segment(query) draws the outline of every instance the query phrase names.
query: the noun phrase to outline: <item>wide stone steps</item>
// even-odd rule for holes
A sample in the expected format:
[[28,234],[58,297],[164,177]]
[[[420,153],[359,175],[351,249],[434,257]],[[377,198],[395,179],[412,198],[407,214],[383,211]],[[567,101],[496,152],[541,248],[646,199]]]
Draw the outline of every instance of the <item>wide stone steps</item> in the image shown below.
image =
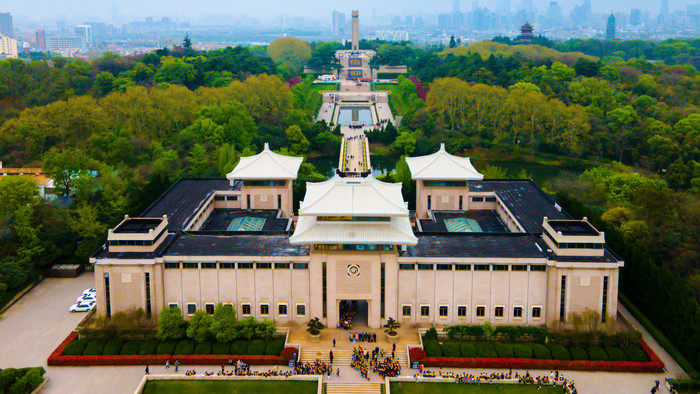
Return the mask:
[[[322,350],[314,350],[310,351],[306,350],[302,350],[300,360],[303,363],[312,363],[318,360],[325,363],[330,363],[330,351]],[[334,367],[345,366],[351,366],[353,352],[349,350],[333,350],[334,356],[333,365]],[[402,367],[408,367],[408,359],[406,351],[396,351],[395,355]]]
[[325,384],[326,394],[352,394],[356,393],[367,394],[382,394],[382,383],[358,382],[329,382]]

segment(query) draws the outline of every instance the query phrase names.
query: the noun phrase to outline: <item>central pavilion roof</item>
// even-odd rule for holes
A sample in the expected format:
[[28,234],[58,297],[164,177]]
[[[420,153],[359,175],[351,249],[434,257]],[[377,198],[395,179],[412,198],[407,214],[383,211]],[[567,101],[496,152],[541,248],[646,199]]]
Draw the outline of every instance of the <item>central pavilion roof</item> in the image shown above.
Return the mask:
[[408,210],[402,196],[400,183],[387,183],[379,181],[370,175],[364,178],[349,177],[343,178],[337,175],[327,181],[315,183],[307,183],[307,190],[304,199],[300,204],[299,216],[408,216]]
[[314,216],[300,216],[294,233],[290,239],[290,244],[379,244],[402,245],[415,245],[418,240],[414,235],[408,217],[392,217],[390,221],[357,222],[319,221]]
[[281,155],[270,150],[269,145],[265,143],[263,151],[257,155],[241,158],[238,164],[226,177],[230,180],[235,180],[286,179],[296,179],[298,171],[303,160],[303,157],[294,157]]
[[429,155],[405,158],[414,180],[482,180],[483,176],[472,165],[469,158],[464,158],[452,155],[446,152],[444,144],[441,144],[440,151]]

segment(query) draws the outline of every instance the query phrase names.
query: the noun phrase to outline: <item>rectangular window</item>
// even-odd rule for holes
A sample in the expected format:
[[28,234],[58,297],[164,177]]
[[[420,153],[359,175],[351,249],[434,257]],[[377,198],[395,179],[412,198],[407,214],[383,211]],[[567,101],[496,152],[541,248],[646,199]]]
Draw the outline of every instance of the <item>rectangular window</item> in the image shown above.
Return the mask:
[[481,318],[485,317],[485,306],[477,306],[476,309],[476,316]]
[[418,270],[433,270],[433,264],[418,264]]
[[212,263],[210,262],[204,263],[205,262],[201,263],[201,268],[204,269],[215,269],[216,267],[216,263]]
[[466,187],[466,181],[424,181],[424,186],[427,187]]
[[272,267],[272,263],[256,263],[257,270],[258,269],[271,269]]
[[260,304],[260,315],[265,316],[269,315],[269,304]]
[[429,317],[430,313],[430,307],[426,305],[422,305],[420,308],[421,313],[421,317]]
[[522,318],[523,307],[516,306],[513,310],[513,317],[516,318]]
[[561,322],[565,321],[566,313],[565,307],[566,295],[566,276],[562,276],[561,278],[560,295],[560,315],[559,317]]
[[459,196],[459,201],[458,210],[463,210],[463,196]]
[[456,264],[455,266],[455,270],[460,271],[470,271],[471,269],[471,265],[467,264]]
[[324,318],[327,317],[327,266],[326,262],[322,262],[322,307],[323,309],[322,314]]
[[219,265],[220,269],[234,269],[235,267],[235,263],[229,262],[220,262]]
[[496,197],[486,197],[485,200],[485,202],[496,202]]
[[248,180],[244,181],[244,186],[266,186],[278,187],[285,186],[286,181],[284,180]]
[[602,303],[601,318],[603,323],[607,322],[606,321],[607,309],[608,291],[608,287],[609,277],[604,275],[603,280],[603,286]]
[[541,312],[542,308],[540,307],[533,307],[532,310],[532,318],[535,319],[540,319],[541,317]]
[[431,197],[429,194],[427,197],[427,209],[430,210],[431,208]]
[[490,271],[490,265],[486,264],[475,264],[474,266],[474,270],[477,271]]
[[215,195],[214,200],[217,201],[225,201],[226,197],[221,195]]
[[189,303],[191,304],[187,304],[187,314],[189,315],[193,315],[196,311],[197,309],[196,304]]
[[381,284],[380,289],[380,318],[384,318],[385,316],[385,263],[381,263],[380,270],[380,282]]
[[439,307],[439,316],[441,317],[445,317],[445,319],[448,315],[448,306],[442,305],[440,306]]
[[251,313],[251,305],[249,304],[242,304],[241,307],[241,311],[242,315],[250,315]]
[[238,263],[238,268],[241,269],[252,269],[253,267],[253,263],[251,262],[247,262],[249,263]]
[[493,266],[493,270],[496,271],[508,271],[508,265],[502,264],[494,264]]
[[504,316],[504,307],[502,306],[496,306],[494,312],[494,316],[497,318],[503,318]]
[[246,209],[250,210],[251,208],[252,210],[251,203],[251,197],[248,193],[248,195],[246,195],[246,201],[247,199],[246,203],[247,201]]
[[169,262],[171,263],[166,262],[165,264],[164,262],[164,268],[167,269],[179,269],[180,267],[180,263],[178,262],[173,262],[175,263]]
[[306,305],[304,304],[297,304],[296,307],[296,315],[299,316],[305,316],[306,314]]
[[527,271],[527,265],[521,264],[511,265],[511,271]]
[[145,281],[146,301],[146,312],[147,314],[151,314],[151,292],[150,277],[150,273],[145,273]]
[[483,197],[472,197],[472,202],[483,202]]
[[282,198],[281,194],[278,194],[277,197],[277,201],[278,209],[282,209]]
[[437,270],[446,270],[451,271],[452,269],[452,264],[437,264]]
[[278,304],[278,315],[281,316],[287,316],[287,312],[288,306],[287,304]]
[[178,306],[178,304],[176,303],[169,303],[168,306],[171,309],[177,308]]
[[466,317],[467,315],[467,307],[465,306],[458,306],[457,309],[457,316],[460,317]]
[[275,263],[274,268],[277,269],[289,269],[290,267],[290,263]]
[[209,303],[207,304],[205,304],[205,310],[207,314],[213,315],[214,313],[215,308],[215,304]]
[[226,199],[228,201],[236,201],[238,200],[238,196],[227,196]]
[[293,269],[308,269],[308,263],[293,263]]
[[546,265],[531,265],[530,267],[530,271],[546,271]]
[[415,268],[415,264],[399,264],[399,269],[402,270],[414,270]]
[[199,268],[199,263],[195,262],[187,262],[183,263],[183,268],[186,269],[195,269]]
[[410,317],[411,315],[411,305],[403,305],[402,308],[402,316],[405,317]]
[[109,273],[105,273],[104,276],[105,293],[106,299],[105,298],[106,304],[106,314],[108,317],[111,316],[111,307],[110,288]]

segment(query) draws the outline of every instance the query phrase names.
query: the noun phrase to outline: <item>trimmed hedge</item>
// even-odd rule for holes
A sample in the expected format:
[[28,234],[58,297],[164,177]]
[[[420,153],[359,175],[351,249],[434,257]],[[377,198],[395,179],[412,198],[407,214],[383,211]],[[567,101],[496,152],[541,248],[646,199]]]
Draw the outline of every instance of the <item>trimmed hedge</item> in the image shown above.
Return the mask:
[[531,347],[525,344],[515,344],[513,347],[513,351],[515,359],[516,358],[527,358],[525,359],[533,358],[533,352]]
[[159,342],[157,345],[156,352],[154,352],[158,355],[172,355],[174,352],[178,342],[174,341],[168,341],[164,342]]
[[189,339],[184,339],[179,341],[175,347],[174,352],[171,354],[178,355],[186,355],[193,354],[196,344],[195,340]]
[[82,355],[91,356],[98,355],[102,355],[103,350],[106,342],[106,340],[102,339],[94,339],[89,341],[84,350]]
[[608,356],[604,349],[598,346],[590,346],[587,350],[587,352],[591,361],[606,361],[608,360]]
[[476,347],[472,344],[467,342],[462,342],[460,345],[460,352],[462,357],[477,357],[477,351]]
[[427,357],[441,357],[442,355],[442,350],[440,344],[435,341],[429,340],[427,340],[423,342],[424,348]]
[[513,346],[509,344],[501,343],[496,343],[494,346],[499,358],[514,358],[514,355]]
[[231,344],[230,349],[230,354],[237,355],[246,355],[249,343],[247,341],[239,340],[240,341],[235,341]]
[[637,347],[630,347],[626,349],[624,349],[624,351],[628,361],[640,362],[644,362],[649,361],[649,359],[646,354],[641,348]]
[[[424,350],[418,347],[414,347],[409,349],[409,356],[411,361],[421,361],[425,359],[426,355]],[[289,349],[288,347],[285,351]]]
[[70,343],[64,350],[64,354],[73,356],[82,355],[87,344],[88,344],[89,340],[85,339],[80,339]]
[[460,351],[459,344],[454,342],[445,342],[442,346],[442,352],[445,357],[460,357]]
[[229,342],[216,342],[212,345],[212,349],[211,353],[214,354],[231,354],[231,343]]
[[571,355],[568,349],[560,345],[551,345],[550,349],[552,356],[555,360],[571,360]]
[[36,367],[28,368],[7,368],[3,370],[0,370],[0,393],[29,394],[44,381],[43,377],[46,372],[43,367]]
[[267,342],[265,352],[266,355],[275,356],[277,356],[281,354],[281,353],[284,348],[285,340],[281,338],[277,339],[272,339]]
[[476,345],[478,357],[487,358],[494,358],[498,357],[498,355],[492,343],[480,343]]
[[158,346],[158,342],[154,340],[150,340],[142,342],[139,351],[139,355],[149,355],[156,354]]
[[261,340],[255,340],[251,341],[248,347],[247,352],[248,355],[264,355],[265,353],[266,345],[265,341]]
[[205,341],[205,342],[197,344],[194,349],[193,354],[201,355],[206,354],[212,354],[212,343],[207,341]]
[[123,355],[138,355],[140,351],[141,346],[143,342],[141,341],[129,341],[124,344],[121,349],[120,354]]
[[[295,360],[298,353],[298,349],[294,347],[285,347],[280,354],[280,356],[283,360],[287,362],[291,360]],[[422,349],[418,348],[419,349],[422,353]],[[423,355],[424,357],[424,352]]]
[[121,354],[121,350],[123,345],[121,341],[119,339],[115,338],[110,338],[105,344],[102,353],[104,355],[117,355]]
[[545,346],[541,344],[531,344],[534,356],[537,359],[544,360],[548,359],[552,359],[552,355],[549,349]]
[[624,352],[620,349],[615,347],[607,347],[605,350],[608,355],[608,359],[611,361],[626,361],[627,359]]
[[588,355],[588,354],[584,349],[576,347],[573,347],[569,349],[569,350],[571,354],[572,360],[578,360],[587,361],[589,360]]

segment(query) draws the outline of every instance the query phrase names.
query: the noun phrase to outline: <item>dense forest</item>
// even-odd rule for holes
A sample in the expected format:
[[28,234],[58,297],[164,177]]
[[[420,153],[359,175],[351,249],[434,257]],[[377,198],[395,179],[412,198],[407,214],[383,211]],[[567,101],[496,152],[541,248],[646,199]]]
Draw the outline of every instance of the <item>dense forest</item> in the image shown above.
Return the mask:
[[[539,45],[514,45],[505,38],[453,48],[421,48],[406,42],[361,41],[361,47],[378,51],[371,64],[407,64],[410,74],[391,86],[391,107],[402,122],[368,134],[377,151],[405,155],[427,154],[436,150],[442,141],[452,153],[538,161],[585,170],[581,176],[563,176],[542,186],[550,193],[558,192],[575,215],[584,212],[605,230],[612,245],[626,260],[621,287],[667,334],[696,367],[700,367],[700,270],[700,107],[699,40],[631,41],[572,40],[561,43],[540,39]],[[241,47],[195,52],[189,42],[144,55],[122,57],[108,53],[93,61],[59,58],[32,61],[0,60],[0,159],[5,167],[38,166],[54,178],[58,189],[73,196],[48,203],[40,201],[31,179],[10,177],[0,180],[0,297],[10,295],[36,276],[36,270],[56,262],[83,261],[104,241],[106,230],[127,213],[137,215],[179,177],[225,176],[242,156],[256,153],[265,141],[282,153],[319,156],[337,154],[341,139],[337,126],[311,122],[320,103],[312,75],[304,75],[302,69],[328,70],[340,67],[333,55],[340,43],[308,43],[285,37],[265,47]],[[324,179],[311,164],[304,163],[294,192],[297,199],[303,196],[304,182]],[[404,160],[385,178],[404,183],[404,194],[411,195],[411,184]],[[488,177],[501,177],[505,174],[496,167],[482,169]]]

